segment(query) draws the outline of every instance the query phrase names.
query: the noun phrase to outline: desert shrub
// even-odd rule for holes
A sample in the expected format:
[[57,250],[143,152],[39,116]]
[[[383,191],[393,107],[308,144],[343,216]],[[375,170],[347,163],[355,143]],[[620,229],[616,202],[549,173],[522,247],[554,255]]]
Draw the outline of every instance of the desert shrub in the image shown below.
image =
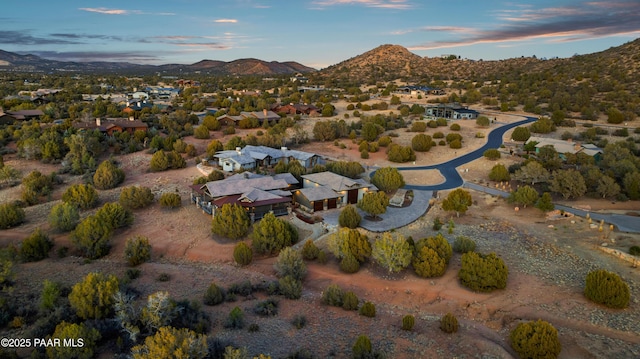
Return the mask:
[[96,188],[103,190],[114,188],[124,181],[125,177],[124,171],[116,166],[111,160],[104,160],[98,167],[93,177],[93,183]]
[[24,210],[14,203],[4,203],[0,205],[0,229],[7,229],[18,225],[24,222],[25,216]]
[[53,246],[53,242],[39,227],[31,233],[31,235],[22,241],[19,252],[20,257],[23,262],[33,262],[41,260],[48,257],[49,252]]
[[225,290],[214,283],[211,283],[206,292],[203,299],[203,303],[208,306],[214,306],[223,303],[225,300]]
[[455,239],[453,246],[453,250],[457,253],[464,253],[471,252],[475,251],[476,245],[475,241],[465,236],[460,236]]
[[94,187],[88,184],[75,184],[68,188],[63,194],[62,199],[64,202],[72,204],[81,209],[86,209],[93,208],[97,204],[98,200],[98,194]]
[[447,267],[446,262],[435,250],[427,246],[422,246],[416,253],[412,261],[412,265],[417,275],[421,277],[426,277],[426,278],[442,276],[445,272]]
[[195,128],[194,133],[194,138],[199,139],[210,139],[209,127],[203,124]]
[[404,146],[396,144],[390,144],[387,150],[388,160],[394,162],[401,163],[410,161],[414,161],[416,158],[414,150],[408,146]]
[[257,253],[266,254],[273,254],[277,253],[284,248],[292,245],[296,243],[298,238],[298,233],[296,228],[288,222],[278,218],[272,213],[267,213],[256,225],[255,223],[252,238],[252,247]]
[[586,278],[586,284],[584,292],[586,297],[592,301],[606,306],[612,308],[624,308],[628,306],[630,299],[630,293],[629,286],[624,282],[620,276],[615,273],[604,270],[596,270],[589,273]]
[[54,185],[60,182],[55,172],[53,172],[49,175],[44,175],[38,171],[33,171],[21,180],[22,188],[21,199],[28,205],[32,205],[38,203],[41,197],[50,195],[53,191]]
[[147,261],[151,258],[151,245],[147,237],[141,236],[133,236],[135,237],[128,238],[125,244],[124,255],[125,253],[125,258],[130,266],[136,266],[143,263]]
[[315,244],[313,240],[312,239],[308,239],[303,246],[301,253],[304,259],[309,260],[314,260],[318,258],[320,250]]
[[445,139],[447,143],[450,143],[456,140],[462,141],[462,135],[461,135],[458,133],[450,133],[446,135]]
[[521,358],[550,359],[557,358],[561,350],[561,344],[559,340],[557,330],[549,323],[545,321],[539,320],[523,323],[519,323],[515,329],[510,334],[510,338],[511,346]]
[[343,227],[354,228],[358,227],[361,221],[361,217],[354,205],[348,205],[342,209],[339,216],[339,225]]
[[494,165],[490,171],[489,175],[489,179],[493,181],[508,181],[511,179],[510,174],[508,170],[504,165],[499,163],[499,164]]
[[141,270],[136,268],[128,268],[125,272],[125,278],[127,282],[131,282],[131,281],[136,279],[140,277],[141,273]]
[[171,275],[167,273],[161,273],[157,276],[156,280],[160,282],[167,282],[171,280]]
[[516,127],[513,132],[512,135],[512,140],[517,141],[527,141],[530,137],[531,136],[528,127]]
[[111,315],[115,301],[114,296],[119,289],[118,279],[112,275],[106,276],[100,273],[88,273],[82,281],[75,284],[72,288],[71,292],[68,297],[71,306],[79,317],[83,319],[100,319],[105,318]]
[[415,319],[413,315],[405,315],[402,319],[402,329],[406,331],[411,331],[413,328],[415,324]]
[[241,295],[247,297],[245,296],[250,296],[253,292],[254,291],[254,287],[253,286],[249,280],[244,280],[244,281],[231,284],[228,288],[227,291],[227,297],[231,294]]
[[341,307],[343,302],[344,292],[337,284],[331,284],[323,291],[322,296],[322,303],[326,305]]
[[501,156],[501,154],[499,150],[495,149],[488,149],[484,151],[483,156],[488,159],[491,160],[496,160],[500,158]]
[[80,217],[79,214],[78,209],[75,205],[68,203],[64,202],[56,205],[52,208],[49,214],[48,219],[49,223],[51,227],[60,231],[69,231],[74,229],[78,222]]
[[181,198],[179,194],[177,193],[172,193],[168,192],[162,194],[159,200],[160,204],[162,207],[173,208],[177,208],[181,206]]
[[326,264],[328,262],[328,258],[326,253],[324,250],[320,250],[318,254],[318,258],[317,259],[318,263],[322,264]]
[[368,150],[365,149],[360,152],[360,157],[363,159],[367,159],[369,158],[369,154]]
[[387,136],[383,136],[379,138],[377,142],[380,147],[387,147],[392,141],[391,137]]
[[118,203],[114,202],[110,202],[104,204],[101,208],[96,211],[95,216],[105,223],[111,226],[111,228],[115,229],[128,226],[132,224],[134,219],[133,217],[133,213]]
[[276,299],[270,298],[266,299],[266,300],[259,302],[254,306],[253,311],[256,314],[262,316],[274,316],[278,314],[278,303]]
[[306,264],[305,263],[300,252],[291,247],[286,247],[279,253],[278,258],[274,264],[274,268],[278,277],[292,276],[294,278],[301,281],[305,276],[307,272]]
[[462,146],[462,144],[460,140],[457,139],[450,142],[449,145],[451,149],[460,149]]
[[373,356],[372,345],[370,339],[365,335],[360,335],[357,339],[355,343],[352,348],[352,356],[354,359],[358,359],[371,358],[375,356]]
[[450,130],[455,131],[459,131],[461,130],[461,126],[459,124],[455,123],[450,126]]
[[61,298],[62,292],[62,288],[58,283],[50,281],[45,279],[43,282],[43,288],[40,297],[40,301],[39,305],[42,310],[50,311],[58,307]]
[[253,256],[253,252],[250,246],[243,242],[239,242],[234,248],[233,257],[236,263],[241,266],[245,266],[251,263]]
[[55,359],[78,358],[94,358],[94,352],[97,348],[97,342],[101,339],[101,335],[97,329],[88,326],[83,323],[79,324],[63,321],[54,328],[53,337],[62,341],[72,340],[77,344],[81,339],[83,345],[79,347],[62,345],[58,346],[47,346],[46,351],[48,358]]
[[411,128],[411,132],[425,132],[427,128],[427,124],[425,122],[421,121],[415,121],[417,122],[413,122]]
[[212,221],[212,233],[232,239],[237,239],[243,237],[248,231],[250,225],[250,221],[246,212],[242,206],[235,204],[224,204],[216,214]]
[[508,270],[502,259],[498,257],[493,253],[486,255],[482,255],[475,252],[469,252],[462,255],[461,259],[462,263],[458,276],[462,284],[475,291],[482,292],[490,292],[496,289],[505,289],[508,275]]
[[279,279],[278,282],[279,291],[285,298],[290,299],[299,299],[302,294],[302,285],[301,281],[291,276],[286,276]]
[[363,262],[371,255],[372,249],[367,236],[355,229],[342,228],[337,232],[329,237],[328,244],[329,249],[337,258],[341,259],[349,255],[353,256],[359,262]]
[[448,241],[442,234],[439,233],[435,236],[421,239],[415,243],[415,248],[417,252],[424,246],[428,247],[432,249],[448,264],[453,252],[452,248]]
[[146,187],[138,186],[130,186],[122,189],[119,198],[119,203],[124,207],[130,209],[136,209],[143,208],[151,204],[154,199],[154,195],[150,188]]
[[457,319],[453,314],[449,313],[448,313],[442,317],[440,323],[440,328],[443,332],[448,333],[454,333],[458,331],[459,324]]
[[420,133],[422,134],[418,134],[412,138],[411,143],[413,150],[420,152],[426,152],[430,150],[430,149],[434,144],[433,140],[432,140],[431,136],[424,134]]
[[303,315],[296,315],[292,320],[292,325],[297,329],[301,329],[306,325],[307,321],[306,317]]
[[640,256],[640,247],[638,246],[631,246],[629,250],[629,254],[636,256]]
[[224,323],[224,327],[230,329],[241,329],[245,326],[244,319],[244,314],[241,308],[235,306],[231,311],[226,319]]
[[110,240],[113,228],[110,224],[105,222],[95,214],[86,218],[77,225],[72,235],[71,240],[74,245],[81,251],[83,256],[92,259],[96,259],[107,255],[110,249],[109,238]]
[[445,137],[444,133],[439,131],[433,134],[433,138],[436,139],[441,139]]
[[144,344],[134,346],[131,350],[132,358],[137,359],[153,359],[162,357],[173,358],[183,358],[202,359],[207,356],[208,349],[206,336],[186,328],[177,329],[172,326],[165,326],[158,329],[153,336],[149,336],[144,340]]
[[360,262],[351,254],[346,254],[341,260],[339,266],[341,271],[342,271],[346,273],[356,273],[360,268]]
[[368,317],[375,317],[376,315],[376,308],[374,304],[370,302],[367,301],[363,303],[363,304],[359,310],[359,314]]
[[437,231],[441,229],[444,223],[442,221],[439,217],[436,217],[434,220],[434,222],[432,228],[435,231]]
[[350,291],[349,291],[344,294],[343,299],[342,307],[346,310],[357,310],[358,308],[359,300],[356,294]]

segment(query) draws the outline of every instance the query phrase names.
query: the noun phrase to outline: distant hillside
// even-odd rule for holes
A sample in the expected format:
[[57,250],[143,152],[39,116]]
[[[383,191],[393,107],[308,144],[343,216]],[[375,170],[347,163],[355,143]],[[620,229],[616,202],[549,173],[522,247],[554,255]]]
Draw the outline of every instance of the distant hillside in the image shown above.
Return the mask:
[[170,64],[157,66],[149,65],[141,65],[124,62],[70,62],[50,60],[33,55],[22,55],[0,50],[0,71],[50,72],[62,71],[85,72],[120,72],[124,73],[177,72],[200,72],[221,75],[262,75],[291,74],[299,72],[305,73],[317,71],[314,69],[295,62],[268,62],[256,59],[240,59],[229,62],[209,60],[204,60],[190,65]]

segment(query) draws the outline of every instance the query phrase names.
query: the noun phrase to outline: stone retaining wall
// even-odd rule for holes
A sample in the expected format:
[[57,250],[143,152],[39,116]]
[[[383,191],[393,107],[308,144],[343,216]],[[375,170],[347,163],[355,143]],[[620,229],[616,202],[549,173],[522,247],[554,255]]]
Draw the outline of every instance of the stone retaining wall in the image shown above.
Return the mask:
[[640,264],[640,258],[627,253],[623,252],[619,250],[607,247],[599,246],[598,248],[606,253],[610,254],[616,257],[628,262],[632,264],[634,268],[638,268]]

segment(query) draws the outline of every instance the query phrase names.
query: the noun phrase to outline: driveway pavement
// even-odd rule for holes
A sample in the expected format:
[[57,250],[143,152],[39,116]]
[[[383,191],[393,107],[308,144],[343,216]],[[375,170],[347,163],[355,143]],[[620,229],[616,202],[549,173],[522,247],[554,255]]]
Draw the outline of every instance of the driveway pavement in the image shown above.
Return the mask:
[[[429,201],[433,195],[433,191],[428,191],[414,190],[414,197],[410,206],[401,208],[389,206],[387,208],[387,212],[379,216],[383,219],[380,221],[370,221],[365,219],[366,213],[358,209],[358,211],[363,218],[360,224],[361,227],[373,232],[384,232],[407,225],[415,221],[427,212],[429,205]],[[330,226],[338,226],[338,219],[341,209],[332,209],[320,213],[323,217],[326,224]]]

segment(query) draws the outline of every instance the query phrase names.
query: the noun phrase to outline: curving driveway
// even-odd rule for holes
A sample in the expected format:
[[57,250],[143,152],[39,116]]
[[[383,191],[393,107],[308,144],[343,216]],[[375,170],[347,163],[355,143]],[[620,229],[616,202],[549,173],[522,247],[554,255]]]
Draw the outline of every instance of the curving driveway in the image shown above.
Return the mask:
[[[417,185],[407,184],[402,188],[409,189],[430,191],[452,189],[462,186],[464,182],[456,168],[467,163],[482,157],[484,152],[488,149],[495,148],[499,148],[503,141],[503,136],[508,130],[521,125],[536,121],[537,118],[527,116],[525,120],[507,124],[496,128],[489,133],[487,142],[481,147],[473,151],[443,163],[433,165],[405,167],[397,167],[398,170],[406,171],[415,170],[430,170],[434,169],[439,171],[446,180],[442,183],[433,185]],[[369,176],[373,176],[376,171],[372,171]]]

